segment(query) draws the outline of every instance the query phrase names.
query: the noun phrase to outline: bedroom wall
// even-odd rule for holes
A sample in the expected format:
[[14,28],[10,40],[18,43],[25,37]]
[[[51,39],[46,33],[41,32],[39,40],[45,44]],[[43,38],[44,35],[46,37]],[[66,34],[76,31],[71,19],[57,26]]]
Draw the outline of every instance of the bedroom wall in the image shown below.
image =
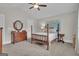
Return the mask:
[[3,40],[1,41],[5,41],[5,16],[2,14],[0,14],[0,27],[4,28],[1,30],[3,31],[2,34],[2,38]]
[[10,9],[2,10],[0,8],[0,13],[5,15],[5,41],[4,39],[3,44],[6,44],[11,43],[11,31],[15,29],[13,27],[13,23],[15,20],[19,20],[23,23],[24,27],[23,25],[23,30],[26,30],[27,32],[28,38],[30,38],[30,28],[32,23],[33,25],[34,20],[33,22],[33,19],[29,18],[31,17],[28,17],[26,12],[21,10],[22,9],[17,8],[19,9],[12,8],[14,9]]
[[[77,29],[76,31],[77,25],[77,11],[73,11],[75,12],[67,13],[55,16],[47,17],[39,19],[39,20],[36,26],[37,26],[37,30],[39,30],[38,26],[39,28],[43,22],[44,23],[51,21],[50,22],[54,20],[56,20],[60,21],[61,25],[60,24],[61,30],[60,28],[60,33],[64,33],[65,34],[64,41],[70,43],[72,43],[72,40],[73,36],[72,38],[73,34],[76,34]],[[39,24],[38,25],[38,23],[39,23]]]
[[38,27],[43,23],[54,20],[59,20],[60,21],[62,25],[61,26],[61,33],[65,33],[65,38],[63,39],[67,42],[70,42],[71,44],[72,40],[72,34],[76,32],[76,29],[75,29],[77,26],[76,27],[77,23],[77,12],[67,13],[55,16],[47,17],[39,19],[34,19],[28,16],[27,14],[28,13],[24,11],[19,9],[20,8],[15,9],[17,8],[13,9],[15,8],[12,9],[12,8],[8,9],[4,10],[6,9],[2,10],[0,8],[0,13],[5,15],[5,25],[6,23],[5,28],[6,26],[5,31],[6,31],[5,34],[6,34],[5,37],[6,38],[4,42],[2,43],[5,44],[12,42],[11,41],[11,31],[14,30],[13,27],[13,22],[16,20],[21,20],[22,21],[24,25],[23,29],[27,31],[28,32],[27,35],[28,33],[28,38],[30,38],[30,26],[31,24],[35,26],[36,27],[35,30],[37,29],[37,32],[40,28]]
[[77,34],[78,34],[76,42],[77,43],[76,46],[76,50],[79,55],[79,8],[78,10],[78,30]]

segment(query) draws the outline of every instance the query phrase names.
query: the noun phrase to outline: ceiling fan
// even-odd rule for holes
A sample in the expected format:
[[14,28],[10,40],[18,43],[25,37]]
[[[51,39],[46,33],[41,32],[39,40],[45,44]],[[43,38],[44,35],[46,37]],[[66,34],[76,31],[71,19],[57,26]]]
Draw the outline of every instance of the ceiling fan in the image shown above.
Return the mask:
[[40,10],[39,6],[40,7],[47,7],[47,5],[40,5],[37,3],[28,3],[32,5],[29,9],[36,8],[39,12]]

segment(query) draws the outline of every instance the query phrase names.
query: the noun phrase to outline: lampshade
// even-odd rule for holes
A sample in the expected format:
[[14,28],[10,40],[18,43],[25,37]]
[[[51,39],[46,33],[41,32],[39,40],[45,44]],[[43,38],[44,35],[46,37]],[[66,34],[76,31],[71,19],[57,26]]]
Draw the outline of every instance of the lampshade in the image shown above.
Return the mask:
[[44,30],[46,25],[45,24],[44,22],[41,27],[42,30]]

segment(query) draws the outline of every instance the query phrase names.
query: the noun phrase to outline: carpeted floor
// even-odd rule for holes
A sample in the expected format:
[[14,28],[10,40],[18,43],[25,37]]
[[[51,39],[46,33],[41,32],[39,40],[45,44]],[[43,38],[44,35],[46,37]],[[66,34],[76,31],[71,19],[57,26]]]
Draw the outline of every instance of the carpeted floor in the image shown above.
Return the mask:
[[4,51],[2,52],[8,53],[9,56],[76,56],[76,54],[74,50],[75,49],[73,49],[71,44],[65,43],[64,44],[60,42],[61,43],[56,42],[52,42],[51,46],[49,50],[46,50],[46,46],[42,45],[34,44],[32,44],[28,41],[24,41],[14,44],[10,44],[4,45]]

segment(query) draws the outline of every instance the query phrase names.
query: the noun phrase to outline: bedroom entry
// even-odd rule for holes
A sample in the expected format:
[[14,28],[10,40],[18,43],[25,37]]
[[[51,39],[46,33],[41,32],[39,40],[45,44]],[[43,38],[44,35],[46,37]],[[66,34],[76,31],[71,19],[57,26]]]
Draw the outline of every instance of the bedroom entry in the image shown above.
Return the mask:
[[2,54],[3,48],[4,47],[2,47],[4,43],[5,37],[5,16],[4,15],[0,15],[0,51]]

